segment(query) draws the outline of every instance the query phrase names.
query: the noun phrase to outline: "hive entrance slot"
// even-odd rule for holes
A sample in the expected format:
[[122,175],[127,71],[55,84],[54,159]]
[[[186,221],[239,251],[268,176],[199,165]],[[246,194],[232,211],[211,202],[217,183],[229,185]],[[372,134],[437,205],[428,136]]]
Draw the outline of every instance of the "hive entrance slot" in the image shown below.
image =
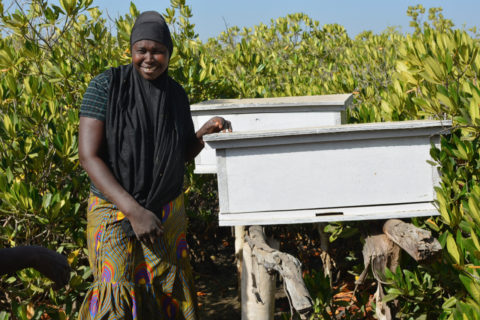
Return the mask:
[[317,217],[322,216],[342,216],[345,214],[342,212],[323,212],[319,213],[315,213],[316,218]]

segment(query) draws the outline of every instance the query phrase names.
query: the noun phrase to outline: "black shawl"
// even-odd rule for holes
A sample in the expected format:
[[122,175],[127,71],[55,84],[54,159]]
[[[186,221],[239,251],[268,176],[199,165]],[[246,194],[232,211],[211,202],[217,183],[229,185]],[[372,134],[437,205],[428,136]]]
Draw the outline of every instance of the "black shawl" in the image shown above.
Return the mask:
[[[125,190],[131,194],[139,204],[152,211],[160,218],[162,206],[174,199],[182,192],[183,180],[185,165],[184,161],[186,148],[194,135],[193,125],[190,113],[188,99],[182,87],[168,76],[166,72],[153,81],[145,80],[133,66],[131,64],[111,69],[111,80],[105,125],[108,154],[107,163],[115,177]],[[134,236],[133,229],[126,218],[121,224],[129,236]]]

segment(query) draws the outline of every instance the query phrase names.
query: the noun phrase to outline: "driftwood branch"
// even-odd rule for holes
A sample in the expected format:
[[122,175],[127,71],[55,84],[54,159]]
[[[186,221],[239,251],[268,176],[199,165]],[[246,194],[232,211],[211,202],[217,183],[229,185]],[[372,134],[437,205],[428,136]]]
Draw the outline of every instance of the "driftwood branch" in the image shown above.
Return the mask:
[[391,219],[386,222],[383,227],[383,232],[394,242],[403,249],[418,262],[422,262],[432,258],[441,252],[441,246],[438,240],[433,237],[432,236],[430,231],[418,228],[413,225],[397,219]]
[[434,238],[428,230],[421,229],[397,219],[391,219],[386,222],[383,227],[384,234],[366,237],[365,244],[362,252],[363,254],[365,268],[356,283],[355,292],[358,285],[364,281],[370,266],[374,277],[378,282],[375,296],[377,308],[376,309],[376,314],[379,320],[388,320],[392,319],[392,313],[388,305],[382,301],[384,296],[382,285],[385,283],[384,274],[385,269],[388,268],[393,271],[398,267],[400,255],[400,250],[403,249],[418,262],[425,262],[438,254],[441,250],[441,246],[437,239]]
[[326,223],[316,223],[316,227],[320,237],[320,247],[321,251],[320,256],[322,262],[324,274],[329,277],[330,287],[332,287],[333,283],[333,272],[336,267],[335,261],[331,257],[329,253],[329,238],[326,232],[324,232],[324,228],[326,225]]
[[313,307],[313,303],[308,291],[303,281],[300,261],[291,255],[279,251],[268,246],[261,226],[250,226],[248,235],[245,238],[251,248],[252,254],[258,264],[263,266],[269,272],[277,271],[281,275],[284,280],[288,297],[293,307],[300,315],[302,319],[306,319],[311,312]]
[[[241,306],[241,320],[253,320],[257,319],[274,320],[275,296],[276,281],[274,275],[270,273],[262,266],[258,264],[249,245],[245,240],[245,235],[243,236],[242,259],[241,297],[242,308]],[[269,246],[273,246],[270,242]]]
[[384,234],[379,234],[381,235],[370,236],[365,239],[365,244],[362,253],[363,253],[365,269],[370,265],[374,276],[378,281],[384,282],[384,272],[387,267],[394,272],[399,263],[400,253],[400,248]]
[[376,315],[379,320],[393,320],[392,313],[388,304],[383,301],[384,296],[385,296],[383,291],[382,284],[379,282],[377,286],[377,290],[374,296],[375,297],[376,305]]
[[377,281],[377,290],[375,294],[376,304],[376,314],[379,320],[388,320],[392,319],[392,314],[388,305],[382,301],[384,296],[382,285],[385,281],[384,272],[386,268],[388,268],[393,271],[398,266],[400,257],[400,247],[390,240],[388,236],[384,234],[366,237],[363,252],[365,269],[364,270],[356,282],[355,293],[359,284],[363,283],[370,265],[374,277]]

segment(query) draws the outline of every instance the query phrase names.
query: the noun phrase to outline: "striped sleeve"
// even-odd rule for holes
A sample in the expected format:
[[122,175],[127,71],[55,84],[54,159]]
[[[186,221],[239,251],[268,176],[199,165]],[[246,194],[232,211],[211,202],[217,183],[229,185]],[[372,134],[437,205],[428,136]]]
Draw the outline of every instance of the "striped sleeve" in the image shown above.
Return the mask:
[[82,103],[80,109],[79,117],[85,117],[94,118],[105,122],[107,104],[108,98],[108,91],[110,80],[110,76],[108,72],[104,72],[92,79],[83,97]]

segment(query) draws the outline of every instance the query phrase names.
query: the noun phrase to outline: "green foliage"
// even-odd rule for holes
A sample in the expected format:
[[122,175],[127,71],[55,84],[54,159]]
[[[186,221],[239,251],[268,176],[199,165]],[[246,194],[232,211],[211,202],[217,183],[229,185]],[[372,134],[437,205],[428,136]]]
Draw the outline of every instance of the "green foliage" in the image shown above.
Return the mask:
[[330,281],[328,276],[324,275],[321,270],[312,270],[311,274],[304,274],[304,282],[314,301],[314,312],[317,316],[321,315],[324,319],[328,319],[332,311],[336,309],[333,303],[334,291],[330,287]]
[[394,273],[387,268],[385,271],[386,277],[390,284],[384,299],[385,302],[391,301],[397,299],[400,307],[396,315],[397,318],[415,319],[439,319],[441,314],[446,310],[446,307],[452,305],[452,299],[442,308],[432,308],[432,305],[437,305],[439,301],[442,301],[444,295],[443,288],[434,281],[431,274],[419,268],[413,271],[397,269]]
[[[479,204],[479,160],[478,144],[480,135],[479,118],[480,99],[477,81],[479,74],[479,43],[465,31],[452,29],[452,24],[439,14],[440,10],[430,10],[430,16],[433,26],[425,22],[422,29],[416,22],[417,15],[412,13],[416,30],[413,35],[407,35],[398,52],[398,59],[392,85],[383,95],[382,108],[385,113],[395,115],[394,119],[448,118],[453,120],[454,127],[451,133],[441,138],[439,149],[432,145],[431,155],[441,174],[440,184],[437,188],[437,206],[442,216],[427,224],[438,234],[445,251],[441,261],[433,263],[433,270],[418,269],[414,273],[404,270],[391,275],[394,285],[388,289],[389,294],[405,301],[401,306],[402,314],[417,317],[423,314],[431,317],[429,305],[435,304],[435,298],[442,307],[442,313],[437,316],[442,319],[464,319],[465,314],[470,314],[472,319],[478,317],[479,290],[480,278],[477,270],[479,253],[478,238],[480,217]],[[408,275],[414,275],[413,287],[401,282]],[[415,301],[409,306],[408,297],[414,297],[423,301]],[[421,311],[424,302],[427,306]],[[452,276],[444,275],[448,271]],[[418,7],[411,10],[422,10]]]
[[334,242],[337,239],[342,238],[347,239],[356,236],[358,236],[359,232],[358,228],[357,228],[352,224],[347,224],[339,222],[333,222],[335,223],[330,223],[325,226],[324,231],[325,232],[330,234],[329,239],[330,242]]
[[272,20],[269,25],[260,24],[252,29],[244,29],[240,31],[237,27],[230,28],[215,39],[210,39],[206,46],[208,55],[212,57],[209,62],[215,64],[211,73],[213,79],[226,89],[215,96],[232,98],[255,97],[268,97],[344,93],[354,92],[356,97],[351,113],[352,121],[362,122],[379,121],[380,117],[373,107],[380,103],[380,92],[386,88],[390,82],[390,77],[395,65],[396,48],[401,39],[401,35],[393,32],[376,35],[365,31],[354,40],[350,39],[342,25],[321,25],[304,14],[291,14],[286,17]]
[[[65,0],[60,2],[61,6],[49,5],[43,1],[34,1],[28,6],[20,6],[12,12],[0,12],[0,18],[5,36],[0,40],[0,93],[1,97],[0,108],[0,163],[0,236],[1,248],[23,244],[40,244],[66,254],[73,269],[71,282],[67,288],[57,292],[48,289],[50,282],[32,270],[24,270],[0,283],[3,292],[10,292],[0,297],[1,309],[8,310],[18,318],[37,317],[47,314],[55,319],[70,314],[87,287],[85,280],[90,274],[85,256],[85,220],[82,215],[85,205],[87,177],[79,167],[77,133],[78,115],[76,109],[91,75],[101,71],[110,64],[109,57],[118,60],[107,40],[103,45],[98,44],[99,39],[107,39],[104,19],[86,17],[89,13],[95,16],[95,9],[90,8],[91,1],[77,1]],[[97,55],[88,54],[97,51]]]
[[306,286],[313,298],[313,312],[312,319],[332,319],[341,314],[342,319],[362,319],[367,318],[368,311],[365,309],[369,299],[369,292],[358,293],[355,301],[348,301],[345,299],[339,298],[342,294],[342,287],[330,288],[330,280],[328,276],[324,275],[321,270],[312,270],[311,272],[304,275],[304,281]]

